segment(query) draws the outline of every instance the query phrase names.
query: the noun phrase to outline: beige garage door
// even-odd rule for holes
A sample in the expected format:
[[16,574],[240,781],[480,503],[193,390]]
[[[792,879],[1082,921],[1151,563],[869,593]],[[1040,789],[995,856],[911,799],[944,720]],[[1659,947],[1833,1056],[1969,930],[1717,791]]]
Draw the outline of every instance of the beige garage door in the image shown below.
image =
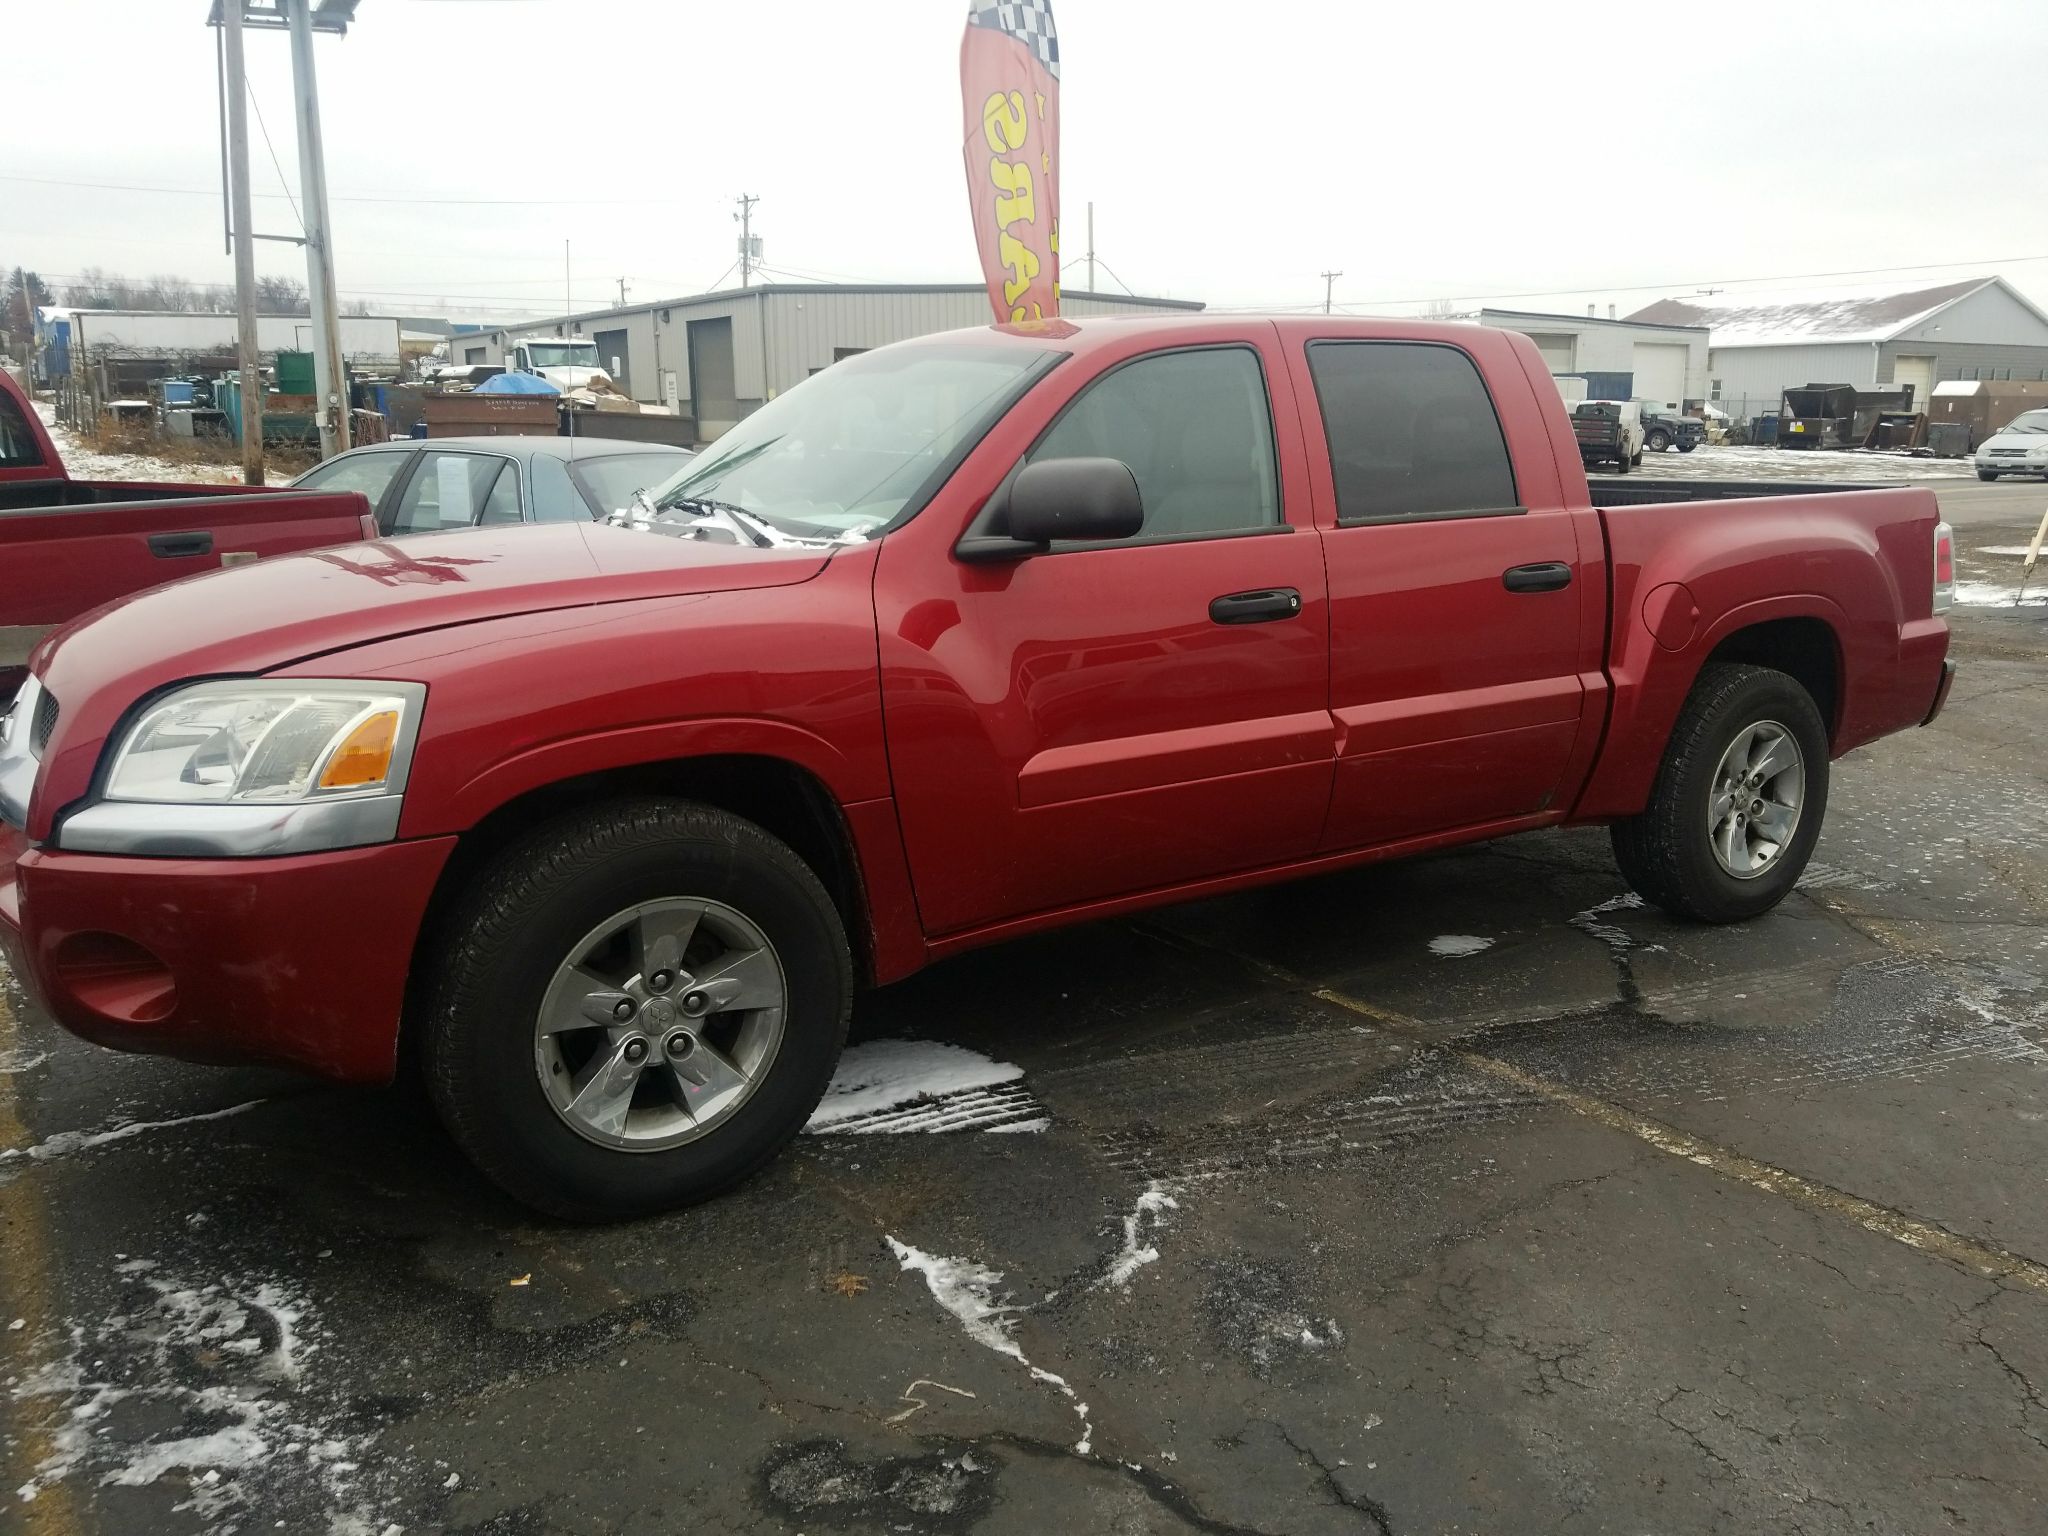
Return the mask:
[[1934,386],[1935,359],[1931,356],[1912,356],[1900,355],[1894,361],[1893,380],[1895,385],[1911,384],[1914,389],[1912,401],[1914,409],[1925,410]]
[[1575,336],[1568,334],[1544,334],[1528,333],[1537,346],[1548,370],[1554,374],[1567,374],[1575,371]]
[[1685,398],[1688,349],[1684,344],[1638,343],[1633,348],[1635,398],[1662,403],[1681,404]]

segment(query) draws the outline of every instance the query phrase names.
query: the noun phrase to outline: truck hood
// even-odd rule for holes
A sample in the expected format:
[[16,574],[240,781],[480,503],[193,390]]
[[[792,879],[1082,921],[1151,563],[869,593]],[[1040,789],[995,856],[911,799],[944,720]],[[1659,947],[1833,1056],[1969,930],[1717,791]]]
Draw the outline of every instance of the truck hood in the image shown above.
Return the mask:
[[593,605],[796,584],[818,575],[833,553],[821,548],[757,548],[580,523],[465,530],[340,546],[197,576],[120,600],[86,615],[45,638],[30,656],[30,668],[60,705],[57,747],[97,741],[143,695],[188,678],[260,673],[336,650],[429,629]]

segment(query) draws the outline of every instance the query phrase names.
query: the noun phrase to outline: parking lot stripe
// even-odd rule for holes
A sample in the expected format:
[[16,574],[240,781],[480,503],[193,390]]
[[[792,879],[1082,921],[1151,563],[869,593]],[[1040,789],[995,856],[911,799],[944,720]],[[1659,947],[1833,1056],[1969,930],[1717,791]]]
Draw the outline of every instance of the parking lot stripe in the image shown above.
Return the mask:
[[[17,1177],[0,1182],[0,1355],[8,1380],[24,1382],[37,1367],[36,1344],[56,1327],[48,1238],[48,1214],[44,1205],[47,1181]],[[17,1490],[31,1484],[37,1469],[55,1450],[47,1425],[33,1422],[21,1425],[11,1440],[12,1456],[0,1494],[0,1508],[11,1508],[22,1536],[70,1536],[79,1529],[69,1490],[62,1482],[38,1490],[33,1501],[22,1501]],[[0,1147],[24,1148],[30,1141],[19,1115],[11,1073],[0,1072]],[[4,991],[0,991],[0,1053],[20,1049],[20,1028]],[[20,1329],[8,1326],[18,1317],[24,1321]]]
[[[1805,1209],[1835,1217],[1971,1271],[2048,1295],[2048,1264],[1970,1238],[1696,1136],[1608,1100],[1591,1095],[1481,1052],[1446,1043],[1447,1053],[1471,1067],[1708,1171],[1786,1200]],[[1224,955],[1292,989],[1414,1039],[1441,1038],[1419,1020],[1317,983],[1263,959],[1141,923],[1132,926],[1147,937],[1177,947]]]

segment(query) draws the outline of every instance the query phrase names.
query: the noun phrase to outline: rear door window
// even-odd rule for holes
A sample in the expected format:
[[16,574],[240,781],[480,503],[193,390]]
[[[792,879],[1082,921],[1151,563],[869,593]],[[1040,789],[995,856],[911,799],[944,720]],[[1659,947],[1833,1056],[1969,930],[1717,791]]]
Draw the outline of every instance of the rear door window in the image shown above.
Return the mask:
[[516,521],[516,470],[502,457],[462,452],[429,450],[423,453],[384,529],[385,533],[400,534],[473,526],[480,518],[503,472],[510,471],[515,479],[511,493]]
[[1451,346],[1424,343],[1320,341],[1309,344],[1308,356],[1328,442],[1340,525],[1517,510],[1518,500],[1510,459],[1496,411],[1477,368],[1466,354]]

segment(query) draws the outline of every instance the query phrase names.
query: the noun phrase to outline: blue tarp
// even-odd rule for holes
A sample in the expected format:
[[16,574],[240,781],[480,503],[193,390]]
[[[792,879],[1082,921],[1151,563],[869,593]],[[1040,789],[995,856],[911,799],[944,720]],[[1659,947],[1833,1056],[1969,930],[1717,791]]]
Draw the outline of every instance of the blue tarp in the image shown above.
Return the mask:
[[476,387],[473,393],[520,395],[557,395],[561,392],[555,385],[533,374],[509,372],[492,376]]

